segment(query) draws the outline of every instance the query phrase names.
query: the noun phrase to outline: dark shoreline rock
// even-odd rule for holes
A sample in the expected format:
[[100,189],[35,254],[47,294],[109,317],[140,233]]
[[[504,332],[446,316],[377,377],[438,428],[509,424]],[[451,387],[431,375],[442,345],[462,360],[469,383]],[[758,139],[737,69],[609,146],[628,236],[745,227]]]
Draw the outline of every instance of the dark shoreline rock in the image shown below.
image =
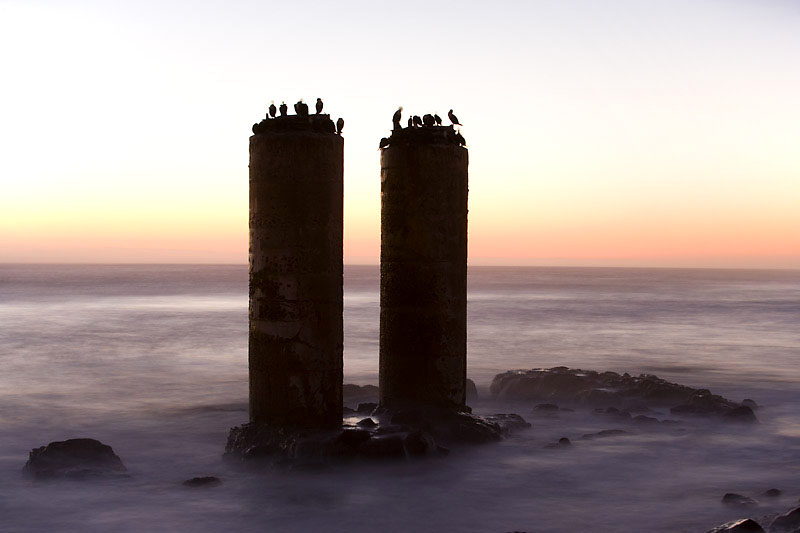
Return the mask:
[[186,480],[182,483],[184,486],[191,487],[212,487],[217,486],[222,484],[222,480],[215,476],[203,476],[201,477],[196,477]]
[[748,422],[757,421],[751,405],[756,405],[751,399],[745,404],[737,403],[703,389],[698,389],[666,381],[650,373],[632,377],[629,373],[602,372],[561,367],[547,369],[517,370],[496,375],[489,389],[494,397],[505,400],[579,405],[605,409],[604,413],[630,418],[630,412],[646,412],[652,407],[668,407],[673,415],[717,417],[727,421]]
[[763,533],[766,531],[755,521],[746,517],[746,519],[740,519],[725,523],[710,530],[706,533]]
[[91,477],[114,475],[122,475],[127,469],[111,447],[94,439],[86,438],[80,438],[63,441],[56,441],[44,446],[30,450],[28,461],[23,468],[23,472],[37,480],[64,478],[73,479],[83,479]]

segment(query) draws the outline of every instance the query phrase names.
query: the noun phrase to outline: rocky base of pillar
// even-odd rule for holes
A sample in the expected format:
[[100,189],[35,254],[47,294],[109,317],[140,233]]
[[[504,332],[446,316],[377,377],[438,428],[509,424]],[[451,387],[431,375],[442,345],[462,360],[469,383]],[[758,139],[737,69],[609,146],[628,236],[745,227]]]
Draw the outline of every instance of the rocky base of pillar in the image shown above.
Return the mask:
[[231,428],[224,456],[239,460],[264,460],[272,464],[293,467],[313,467],[357,460],[402,460],[425,457],[442,457],[457,445],[493,442],[499,441],[510,432],[531,426],[521,416],[514,414],[500,414],[482,417],[465,412],[418,410],[413,409],[391,410],[379,408],[368,418],[349,417],[344,419],[342,428],[334,430],[311,430],[278,428],[251,423]]

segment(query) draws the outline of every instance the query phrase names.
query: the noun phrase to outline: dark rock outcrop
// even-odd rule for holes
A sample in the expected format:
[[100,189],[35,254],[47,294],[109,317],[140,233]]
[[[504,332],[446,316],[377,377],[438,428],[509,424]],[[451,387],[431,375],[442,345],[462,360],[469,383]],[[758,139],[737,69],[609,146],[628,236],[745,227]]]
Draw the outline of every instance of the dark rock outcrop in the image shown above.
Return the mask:
[[217,486],[222,484],[222,480],[215,476],[204,476],[202,477],[195,477],[187,480],[183,482],[183,485],[189,487],[210,487]]
[[628,435],[629,433],[623,430],[617,429],[610,429],[606,430],[602,430],[598,432],[594,433],[584,434],[581,439],[589,440],[597,438],[603,438],[620,436],[624,435]]
[[606,413],[628,418],[631,411],[646,412],[650,407],[670,407],[673,415],[716,416],[729,420],[752,422],[756,420],[750,406],[740,404],[711,393],[706,389],[696,389],[667,381],[650,374],[635,376],[613,372],[600,372],[562,367],[547,369],[519,370],[498,374],[492,381],[490,392],[496,397],[507,400],[547,402],[589,406],[604,409]]
[[82,438],[52,442],[48,445],[31,450],[28,460],[23,468],[24,473],[38,479],[66,478],[75,479],[106,475],[119,475],[127,471],[120,458],[116,455],[111,447],[93,439]]
[[353,384],[343,384],[343,402],[346,404],[352,404],[356,405],[363,402],[372,402],[377,403],[379,395],[379,390],[377,386],[373,385],[365,385],[361,386]]
[[753,506],[758,505],[758,502],[752,498],[742,495],[734,493],[726,493],[722,498],[721,502],[727,505],[738,506]]
[[764,533],[765,530],[756,522],[753,520],[748,518],[746,519],[740,519],[723,524],[707,532],[708,533]]
[[798,507],[782,515],[777,516],[772,522],[769,527],[770,531],[780,532],[789,531],[796,532],[800,527],[800,507]]
[[771,498],[775,498],[781,496],[783,492],[779,489],[775,488],[772,488],[767,490],[763,493],[763,496]]

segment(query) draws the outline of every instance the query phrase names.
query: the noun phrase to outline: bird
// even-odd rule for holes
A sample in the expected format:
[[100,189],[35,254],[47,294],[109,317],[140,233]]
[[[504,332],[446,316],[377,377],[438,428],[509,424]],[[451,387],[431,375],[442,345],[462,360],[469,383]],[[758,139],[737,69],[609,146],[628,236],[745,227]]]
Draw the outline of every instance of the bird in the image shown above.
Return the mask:
[[461,125],[456,115],[455,116],[452,109],[450,109],[448,113],[448,117],[454,125],[458,125],[461,126]]
[[388,146],[389,144],[389,139],[384,137],[380,141],[379,148],[384,148]]
[[427,127],[431,127],[434,125],[435,121],[434,117],[430,114],[425,114],[422,119],[423,120],[423,124]]
[[409,116],[407,124],[408,128],[412,128],[414,127],[413,118]]
[[296,114],[299,115],[301,114],[300,110],[300,106],[302,102],[302,100],[301,100],[296,103],[293,105]]
[[456,133],[455,138],[458,144],[462,145],[466,145],[466,142],[464,138],[460,133]]
[[281,117],[282,116],[286,116],[288,111],[288,108],[284,101],[282,103],[279,108]]
[[437,125],[440,126],[442,125],[442,119],[438,114],[434,114],[434,119]]
[[400,125],[400,122],[402,114],[403,107],[401,105],[396,112],[394,114],[392,119],[393,125],[393,130],[398,130],[402,129]]
[[422,126],[422,120],[419,116],[415,115],[413,117],[413,121],[415,126],[420,127]]
[[275,104],[274,106],[274,101],[272,101],[269,107],[269,115],[271,118],[275,118],[277,110]]
[[323,107],[323,103],[321,99],[322,98],[317,98],[316,103],[316,113],[319,114],[322,112]]
[[341,135],[343,129],[344,123],[344,122],[343,118],[338,118],[336,125],[337,127],[337,134]]

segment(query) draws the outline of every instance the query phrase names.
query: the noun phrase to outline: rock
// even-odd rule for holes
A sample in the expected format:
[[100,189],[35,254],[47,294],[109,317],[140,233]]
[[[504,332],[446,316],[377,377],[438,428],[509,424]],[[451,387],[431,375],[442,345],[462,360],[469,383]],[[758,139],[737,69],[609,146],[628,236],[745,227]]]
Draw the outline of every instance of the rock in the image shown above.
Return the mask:
[[614,372],[600,372],[560,367],[547,369],[519,370],[496,375],[490,387],[490,393],[499,398],[509,400],[546,402],[552,404],[568,403],[606,408],[611,407],[622,417],[634,410],[646,413],[651,407],[672,407],[673,414],[720,416],[730,413],[730,419],[746,421],[751,417],[740,407],[747,407],[713,394],[706,389],[696,389],[667,381],[650,374],[642,374],[635,377],[626,373],[621,375]]
[[356,404],[362,402],[378,402],[379,390],[377,386],[373,385],[367,385],[361,386],[353,384],[344,384],[342,390],[344,403]]
[[722,416],[729,420],[748,422],[752,422],[756,421],[755,416],[750,408],[746,406],[741,406],[718,395],[714,395],[706,390],[699,390],[693,394],[687,401],[670,409],[670,412],[674,415],[714,416]]
[[632,421],[636,424],[641,425],[652,425],[659,424],[659,419],[642,415],[638,415],[633,417]]
[[406,435],[404,439],[404,443],[405,449],[409,456],[422,456],[429,455],[437,451],[437,446],[433,437],[429,434],[421,430],[415,430]]
[[798,507],[782,515],[777,516],[772,522],[769,527],[770,531],[776,531],[780,532],[785,531],[796,531],[800,526],[800,507]]
[[542,403],[538,404],[534,407],[534,411],[547,412],[551,412],[558,411],[560,407],[556,404],[550,403]]
[[349,408],[351,407],[344,406],[343,409],[343,415],[345,416],[356,413],[355,409]]
[[369,418],[365,418],[361,420],[357,423],[358,426],[363,427],[373,427],[377,426],[377,424],[371,417]]
[[372,437],[369,431],[361,429],[347,429],[342,431],[336,439],[337,442],[341,443],[354,448],[367,441]]
[[767,490],[763,493],[763,497],[764,496],[772,498],[778,497],[782,495],[782,491],[780,489],[772,488]]
[[364,403],[359,403],[356,409],[356,413],[361,414],[369,414],[373,412],[377,407],[378,403],[369,402]]
[[561,437],[558,442],[548,444],[544,447],[553,449],[554,448],[563,448],[571,446],[571,442],[568,438],[564,437]]
[[727,421],[734,422],[753,423],[758,421],[753,411],[749,406],[742,405],[740,406],[724,412],[723,419]]
[[466,400],[469,401],[478,399],[478,394],[476,385],[472,379],[466,378]]
[[605,409],[599,408],[594,410],[594,414],[596,415],[621,421],[627,421],[631,420],[631,414],[626,410],[621,410],[615,407],[609,407]]
[[496,414],[483,417],[486,420],[490,422],[495,423],[500,427],[503,434],[506,435],[514,431],[530,428],[531,424],[524,420],[524,418],[519,415],[511,413],[513,414]]
[[405,453],[404,438],[402,434],[394,434],[383,436],[375,437],[361,444],[358,448],[358,454],[363,457],[373,459],[383,459],[400,458],[405,457]]
[[734,493],[726,493],[722,498],[721,502],[728,505],[737,506],[751,506],[758,505],[757,501],[749,497]]
[[596,438],[603,438],[619,436],[629,434],[626,431],[617,429],[610,429],[608,430],[603,430],[596,433],[584,434],[582,437],[582,439],[590,440]]
[[707,532],[708,533],[756,533],[765,531],[758,523],[751,519],[747,518],[748,519],[740,519],[723,524]]
[[23,472],[37,479],[66,478],[78,479],[88,477],[102,475],[118,475],[127,471],[120,458],[116,455],[111,447],[93,439],[81,438],[54,442],[47,445],[31,450],[28,460],[23,468]]
[[741,404],[749,407],[754,410],[758,409],[758,404],[753,400],[748,398],[743,400],[742,400]]
[[187,480],[183,482],[183,485],[189,487],[210,487],[217,486],[223,483],[220,478],[213,476],[206,476],[204,477],[195,477]]

